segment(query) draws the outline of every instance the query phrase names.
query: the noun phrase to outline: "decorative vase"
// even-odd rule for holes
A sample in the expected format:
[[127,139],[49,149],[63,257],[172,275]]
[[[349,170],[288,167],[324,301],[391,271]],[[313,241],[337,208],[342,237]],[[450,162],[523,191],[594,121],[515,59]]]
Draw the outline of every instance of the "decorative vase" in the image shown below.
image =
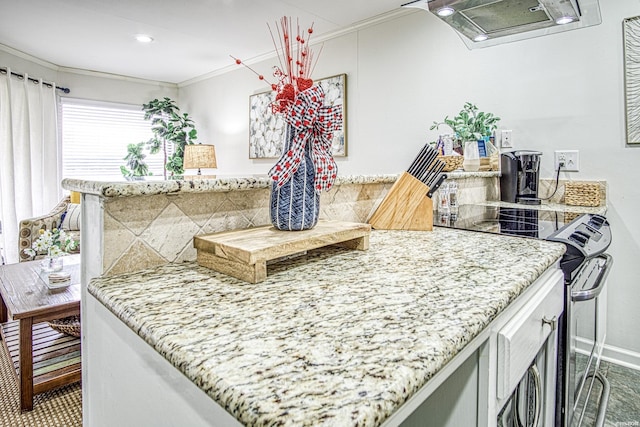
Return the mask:
[[[276,181],[272,183],[270,198],[270,215],[273,226],[279,230],[292,231],[299,231],[313,228],[317,223],[319,215],[320,196],[314,187],[315,167],[311,155],[311,144],[307,143],[304,150],[304,156],[298,168],[287,182],[278,189]],[[280,161],[288,155],[292,147],[295,136],[295,131],[291,125],[287,126],[285,147]]]
[[478,142],[474,140],[470,141],[466,141],[464,148],[464,154],[463,167],[464,171],[473,172],[477,172],[480,168],[480,158],[478,146]]
[[40,263],[40,267],[42,271],[48,273],[60,271],[63,269],[63,261],[61,256],[55,256],[51,255],[50,250],[49,253],[42,259]]

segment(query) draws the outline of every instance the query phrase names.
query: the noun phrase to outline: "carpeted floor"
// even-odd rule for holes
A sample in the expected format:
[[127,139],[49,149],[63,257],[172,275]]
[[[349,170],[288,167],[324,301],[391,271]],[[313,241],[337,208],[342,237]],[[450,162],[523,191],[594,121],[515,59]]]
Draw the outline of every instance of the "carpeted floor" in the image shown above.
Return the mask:
[[[29,412],[21,413],[19,403],[19,391],[13,370],[4,349],[0,349],[0,427],[82,427],[82,396],[80,383],[63,387],[34,396],[34,409]],[[0,342],[0,347],[5,343]]]

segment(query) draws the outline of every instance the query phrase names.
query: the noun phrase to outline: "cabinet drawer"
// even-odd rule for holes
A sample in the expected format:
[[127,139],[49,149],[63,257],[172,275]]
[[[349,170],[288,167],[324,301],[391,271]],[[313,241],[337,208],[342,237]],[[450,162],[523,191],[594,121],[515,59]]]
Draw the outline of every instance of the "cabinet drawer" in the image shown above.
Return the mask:
[[519,382],[553,330],[551,322],[545,323],[545,321],[557,320],[563,310],[565,286],[562,275],[559,271],[553,279],[544,284],[533,296],[527,304],[499,331],[497,346],[498,351],[497,358],[498,365],[497,396],[501,399],[510,395]]

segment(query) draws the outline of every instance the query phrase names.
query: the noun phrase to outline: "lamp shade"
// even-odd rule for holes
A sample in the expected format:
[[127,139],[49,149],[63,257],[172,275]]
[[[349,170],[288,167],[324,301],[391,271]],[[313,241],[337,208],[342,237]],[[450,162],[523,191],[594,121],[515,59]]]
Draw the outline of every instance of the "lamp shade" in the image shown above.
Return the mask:
[[185,145],[184,153],[183,168],[186,169],[215,168],[217,167],[215,151],[215,147],[213,145],[199,144],[191,144],[189,145]]
[[78,192],[74,191],[70,191],[70,203],[79,204],[80,204],[81,198],[81,194]]

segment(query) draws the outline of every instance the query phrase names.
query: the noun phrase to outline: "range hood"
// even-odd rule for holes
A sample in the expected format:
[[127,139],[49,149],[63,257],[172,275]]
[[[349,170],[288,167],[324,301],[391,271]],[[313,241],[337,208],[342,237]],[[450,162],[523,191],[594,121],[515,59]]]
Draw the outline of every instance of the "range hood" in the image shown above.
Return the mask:
[[555,33],[600,24],[601,18],[598,0],[416,0],[402,5],[401,7],[420,8],[431,12],[456,30],[468,48],[472,49],[496,45]]

